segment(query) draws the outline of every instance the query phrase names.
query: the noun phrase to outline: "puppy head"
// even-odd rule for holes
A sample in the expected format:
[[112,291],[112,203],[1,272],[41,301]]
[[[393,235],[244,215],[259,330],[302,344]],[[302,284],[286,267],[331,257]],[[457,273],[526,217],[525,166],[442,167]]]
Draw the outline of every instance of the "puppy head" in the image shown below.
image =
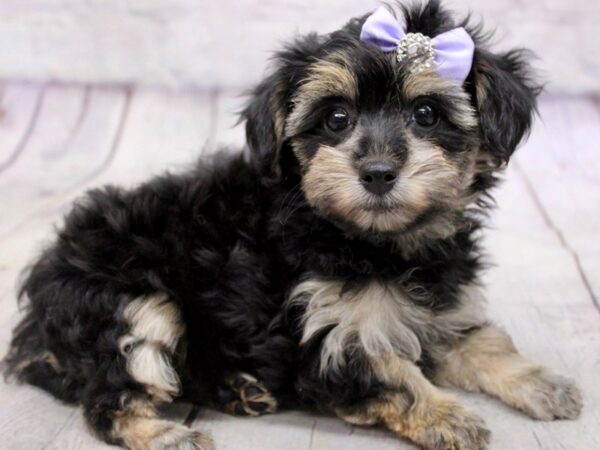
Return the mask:
[[[464,24],[476,45],[473,66],[464,84],[444,79],[430,68],[413,74],[406,63],[398,62],[394,52],[387,53],[359,39],[364,17],[352,21],[339,31],[324,36],[310,35],[299,40],[276,56],[276,70],[255,89],[253,98],[243,114],[247,121],[247,135],[253,161],[267,180],[278,180],[294,172],[299,174],[306,199],[318,214],[346,227],[364,233],[403,235],[418,234],[428,237],[440,237],[452,232],[457,219],[468,205],[478,200],[494,183],[494,172],[506,163],[530,126],[539,89],[528,75],[527,54],[520,50],[495,55],[486,49],[477,31]],[[436,0],[423,5],[401,8],[398,15],[407,32],[418,32],[432,37],[458,26]]]

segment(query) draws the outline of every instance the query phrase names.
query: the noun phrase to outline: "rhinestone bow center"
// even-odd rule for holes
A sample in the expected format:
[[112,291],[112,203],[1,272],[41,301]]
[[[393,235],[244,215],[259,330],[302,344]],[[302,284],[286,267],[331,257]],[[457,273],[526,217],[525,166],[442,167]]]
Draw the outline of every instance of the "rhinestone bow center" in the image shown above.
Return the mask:
[[420,33],[408,33],[399,41],[396,51],[396,57],[399,62],[409,61],[409,69],[411,73],[417,73],[432,67],[435,59],[435,52],[431,38]]

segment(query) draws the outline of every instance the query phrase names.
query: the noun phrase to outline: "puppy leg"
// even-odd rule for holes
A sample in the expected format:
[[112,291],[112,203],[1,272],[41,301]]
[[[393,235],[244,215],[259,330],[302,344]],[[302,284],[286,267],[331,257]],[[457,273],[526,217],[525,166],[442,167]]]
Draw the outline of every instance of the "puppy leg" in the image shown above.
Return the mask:
[[481,391],[497,397],[505,403],[539,420],[574,419],[579,416],[582,406],[581,394],[571,379],[557,375],[542,367],[527,360],[519,355],[510,338],[504,331],[492,326],[487,326],[470,334],[456,345],[440,360],[434,376],[435,382],[444,385],[459,387],[469,391]]
[[89,425],[101,438],[110,443],[121,445],[131,450],[213,450],[213,445],[210,438],[175,422],[159,419],[155,407],[155,401],[146,395],[131,391],[117,392],[106,391],[111,387],[98,385],[94,390],[88,393],[84,401],[84,414]]
[[418,367],[411,362],[394,357],[373,360],[373,366],[386,389],[375,398],[355,407],[335,410],[339,416],[350,423],[365,425],[381,423],[401,437],[409,439],[428,450],[478,450],[485,449],[489,440],[489,432],[480,418],[464,409],[452,396],[442,392],[427,380]]
[[178,343],[184,333],[184,327],[178,306],[163,294],[138,298],[128,303],[123,310],[122,319],[127,323],[127,333],[118,339],[119,350],[124,361],[108,361],[106,366],[101,366],[98,375],[85,389],[82,401],[86,418],[92,429],[107,441],[123,445],[132,450],[207,450],[213,447],[209,438],[180,424],[160,419],[155,409],[157,404],[171,401],[180,391],[180,380],[173,364]]

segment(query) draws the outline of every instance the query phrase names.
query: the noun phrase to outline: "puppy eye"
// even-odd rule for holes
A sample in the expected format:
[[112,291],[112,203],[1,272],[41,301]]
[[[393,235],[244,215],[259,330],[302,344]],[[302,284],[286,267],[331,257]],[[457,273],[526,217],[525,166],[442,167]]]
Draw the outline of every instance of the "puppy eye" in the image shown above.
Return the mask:
[[421,103],[416,106],[413,113],[413,117],[415,122],[419,125],[423,127],[432,127],[438,123],[439,119],[439,114],[437,110],[431,105],[427,103]]
[[350,117],[347,111],[342,108],[336,108],[327,115],[326,122],[326,126],[332,131],[337,132],[342,131],[346,129],[350,126],[351,122]]

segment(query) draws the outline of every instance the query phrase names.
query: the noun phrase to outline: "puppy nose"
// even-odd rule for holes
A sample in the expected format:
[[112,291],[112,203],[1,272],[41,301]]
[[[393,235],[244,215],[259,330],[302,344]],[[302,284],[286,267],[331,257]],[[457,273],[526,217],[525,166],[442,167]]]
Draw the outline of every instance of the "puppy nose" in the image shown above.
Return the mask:
[[361,183],[367,191],[378,195],[382,195],[390,191],[393,187],[397,178],[397,169],[393,163],[384,161],[373,161],[365,164],[361,167],[359,175]]

